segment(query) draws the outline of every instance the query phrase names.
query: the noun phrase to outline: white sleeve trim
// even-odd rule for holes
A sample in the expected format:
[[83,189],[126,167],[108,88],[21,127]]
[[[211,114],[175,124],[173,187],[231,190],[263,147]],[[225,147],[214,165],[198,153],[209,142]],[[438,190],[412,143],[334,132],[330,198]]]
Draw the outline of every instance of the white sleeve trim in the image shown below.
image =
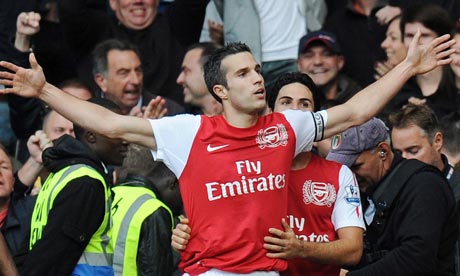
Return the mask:
[[326,127],[327,121],[327,112],[324,110],[315,113],[309,112],[304,112],[297,110],[288,110],[281,112],[283,113],[293,129],[296,136],[296,147],[295,156],[301,152],[311,151],[314,141],[319,141],[323,139],[324,135],[324,131]]
[[201,125],[201,116],[197,115],[184,114],[164,118],[156,120],[149,120],[155,137],[157,147],[156,150],[152,150],[152,155],[156,161],[162,161],[176,176],[178,178],[180,177],[186,164],[194,141],[197,133]]
[[349,168],[342,165],[339,174],[339,189],[336,201],[332,215],[332,222],[334,225],[336,231],[341,228],[348,227],[357,227],[365,229],[365,223],[364,225],[359,188],[356,179],[354,175]]

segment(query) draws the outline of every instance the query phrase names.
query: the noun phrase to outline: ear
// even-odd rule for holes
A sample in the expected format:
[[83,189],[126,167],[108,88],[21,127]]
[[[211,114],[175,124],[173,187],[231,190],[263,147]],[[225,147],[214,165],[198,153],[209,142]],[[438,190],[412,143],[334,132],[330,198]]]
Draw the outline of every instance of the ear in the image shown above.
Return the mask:
[[97,73],[94,78],[94,79],[96,83],[99,87],[101,90],[101,91],[105,93],[107,90],[106,79],[102,73]]
[[88,144],[92,144],[96,143],[97,139],[96,135],[95,133],[90,131],[86,131],[85,136],[84,134],[85,139]]
[[345,57],[342,55],[338,55],[337,58],[338,60],[337,61],[339,70],[341,70],[343,67],[345,63]]
[[391,148],[389,144],[385,142],[380,142],[378,146],[378,152],[379,156],[383,161],[387,160],[388,156],[388,155],[391,151]]
[[435,147],[436,152],[441,152],[441,150],[443,146],[443,136],[441,132],[436,132],[435,137],[434,135],[433,142],[432,142],[434,149]]
[[214,85],[213,87],[213,91],[217,96],[223,100],[229,99],[228,98],[227,89],[222,85]]
[[117,10],[118,6],[118,0],[110,0],[109,2],[110,6],[113,11]]
[[300,72],[302,72],[301,67],[300,59],[298,57],[297,62],[297,70]]

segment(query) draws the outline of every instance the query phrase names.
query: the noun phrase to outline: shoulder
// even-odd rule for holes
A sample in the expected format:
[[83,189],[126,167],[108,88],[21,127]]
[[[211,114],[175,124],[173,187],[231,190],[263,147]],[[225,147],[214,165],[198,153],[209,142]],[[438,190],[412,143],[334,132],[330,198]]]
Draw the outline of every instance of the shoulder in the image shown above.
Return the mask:
[[[425,165],[420,165],[420,168],[414,172],[407,181],[407,186],[412,192],[410,193],[433,195],[441,193],[446,195],[450,197],[452,194],[452,192],[447,181],[438,169],[432,166],[424,164]],[[409,161],[417,161],[415,160],[406,160]],[[398,177],[399,173],[394,176]]]
[[93,196],[97,197],[105,194],[105,190],[106,190],[105,186],[101,180],[87,175],[83,175],[70,180],[63,189],[62,192],[71,195],[78,195],[76,194],[84,195]]
[[302,127],[303,128],[316,126],[314,127],[323,128],[327,120],[327,112],[324,110],[318,112],[314,112],[295,110],[286,110],[281,112],[280,112],[286,119],[291,125],[296,126]]

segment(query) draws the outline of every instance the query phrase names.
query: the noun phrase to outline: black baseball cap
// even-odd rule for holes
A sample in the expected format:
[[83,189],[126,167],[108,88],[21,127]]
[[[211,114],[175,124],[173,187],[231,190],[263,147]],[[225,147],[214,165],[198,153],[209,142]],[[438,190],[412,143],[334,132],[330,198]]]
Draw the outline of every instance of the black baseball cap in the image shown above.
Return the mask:
[[335,35],[329,32],[325,31],[314,31],[316,32],[311,32],[302,37],[299,42],[299,48],[298,53],[299,55],[303,53],[310,47],[313,42],[321,42],[331,51],[336,54],[341,54],[341,51],[340,46]]

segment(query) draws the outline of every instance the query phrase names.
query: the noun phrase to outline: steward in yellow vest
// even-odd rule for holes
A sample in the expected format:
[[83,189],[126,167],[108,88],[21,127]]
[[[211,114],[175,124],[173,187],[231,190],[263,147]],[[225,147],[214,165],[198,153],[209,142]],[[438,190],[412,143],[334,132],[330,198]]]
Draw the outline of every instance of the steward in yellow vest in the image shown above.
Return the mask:
[[112,242],[114,250],[113,267],[116,276],[127,276],[146,275],[157,276],[172,275],[175,269],[173,253],[171,246],[171,239],[173,223],[173,212],[176,216],[181,212],[182,206],[177,178],[163,163],[153,161],[150,150],[136,145],[131,145],[122,169],[126,169],[128,174],[124,180],[112,188],[114,195],[112,206],[112,217],[113,221],[112,236]]
[[[43,154],[43,164],[50,173],[37,198],[31,221],[30,252],[25,261],[22,275],[113,275],[112,260],[113,250],[109,241],[111,233],[110,224],[110,215],[111,197],[109,184],[113,176],[108,173],[106,165],[121,165],[127,150],[127,144],[121,140],[109,139],[74,125],[76,139],[66,134],[54,142],[54,146],[45,150]],[[100,100],[103,106],[107,106],[115,111],[119,111],[118,107],[106,100]]]

